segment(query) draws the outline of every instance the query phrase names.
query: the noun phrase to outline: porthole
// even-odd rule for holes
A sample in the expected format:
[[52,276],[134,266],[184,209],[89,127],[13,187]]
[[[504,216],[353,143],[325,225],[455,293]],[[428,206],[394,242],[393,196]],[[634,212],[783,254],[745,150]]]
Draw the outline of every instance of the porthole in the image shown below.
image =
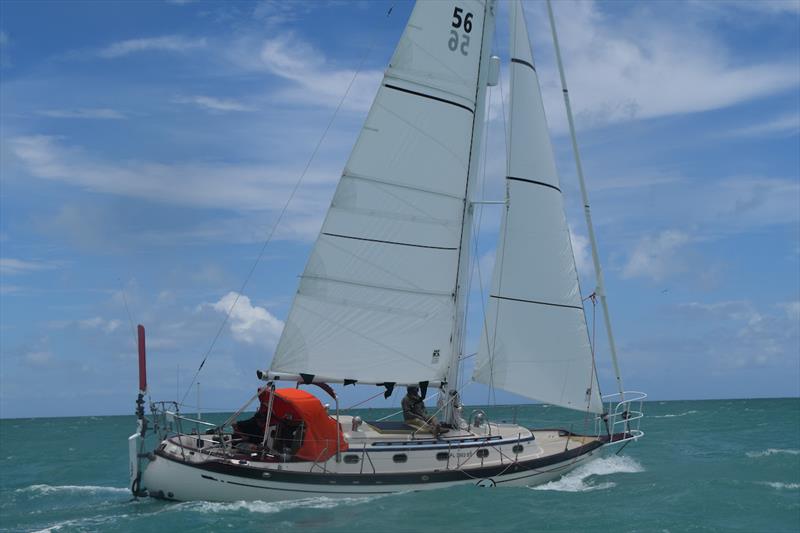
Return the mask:
[[348,464],[357,464],[359,461],[359,457],[356,455],[350,454],[344,456],[344,462]]
[[393,461],[396,463],[403,463],[407,462],[407,455],[405,454],[395,454],[393,457]]
[[513,446],[512,451],[513,453],[518,454],[523,452],[524,448],[521,444],[517,444]]
[[489,450],[487,449],[479,449],[476,453],[477,457],[482,459],[487,457],[489,454]]
[[449,458],[449,453],[447,452],[440,452],[436,454],[436,459],[440,461],[447,461]]

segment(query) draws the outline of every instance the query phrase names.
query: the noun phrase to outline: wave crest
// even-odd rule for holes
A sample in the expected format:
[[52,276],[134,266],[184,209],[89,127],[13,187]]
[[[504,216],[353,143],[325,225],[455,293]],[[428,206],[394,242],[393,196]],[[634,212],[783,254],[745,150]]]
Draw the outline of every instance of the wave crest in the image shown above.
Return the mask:
[[596,484],[588,478],[592,476],[602,476],[621,473],[636,473],[643,472],[644,468],[635,459],[625,456],[613,456],[593,460],[558,479],[538,486],[529,487],[533,490],[546,490],[570,492],[583,492],[613,488],[617,484],[610,481]]
[[45,484],[38,484],[16,489],[16,493],[31,492],[41,494],[48,494],[60,492],[86,492],[95,494],[104,492],[119,493],[127,493],[131,491],[127,488],[85,485],[87,486],[77,485],[53,486]]
[[800,489],[800,483],[795,483],[773,482],[758,482],[758,484],[765,485],[773,488],[779,490],[787,489],[790,490],[795,490]]
[[695,414],[699,411],[694,410],[690,410],[685,412],[676,414],[654,415],[649,416],[649,418],[670,418],[686,416],[691,414]]
[[757,452],[746,452],[747,457],[754,458],[764,457],[774,455],[781,454],[796,455],[800,455],[800,450],[796,449],[783,449],[769,448],[769,449]]

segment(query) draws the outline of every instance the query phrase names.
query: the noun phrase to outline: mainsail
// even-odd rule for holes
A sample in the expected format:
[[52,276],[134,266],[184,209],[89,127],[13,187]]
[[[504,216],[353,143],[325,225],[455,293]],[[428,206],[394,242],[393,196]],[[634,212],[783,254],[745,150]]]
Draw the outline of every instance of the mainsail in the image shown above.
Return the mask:
[[473,377],[476,381],[539,400],[574,409],[602,412],[602,408],[569,232],[539,87],[521,3],[513,0],[511,32],[511,103],[506,187],[507,203],[501,227],[488,306]]
[[356,380],[364,383],[442,381],[450,361],[457,313],[455,295],[474,120],[477,89],[485,26],[485,2],[480,0],[418,2],[415,6],[338,185],[329,210],[303,274],[270,368],[270,373],[308,374],[331,380]]

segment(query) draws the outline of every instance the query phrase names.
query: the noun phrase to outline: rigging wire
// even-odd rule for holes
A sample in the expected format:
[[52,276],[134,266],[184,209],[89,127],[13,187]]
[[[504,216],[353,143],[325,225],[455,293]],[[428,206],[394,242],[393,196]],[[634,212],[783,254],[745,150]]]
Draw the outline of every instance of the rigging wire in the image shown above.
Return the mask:
[[[182,404],[191,390],[192,385],[203,368],[230,318],[232,312],[253,275],[276,231],[286,213],[304,178],[319,150],[349,93],[365,62],[374,47],[375,38],[372,43],[368,46],[336,107],[297,181],[264,242],[261,247],[257,256],[246,276],[233,302],[227,311],[223,320],[215,334],[209,347],[205,353],[201,362],[180,402]],[[394,6],[391,6],[384,18],[388,18],[391,14]]]
[[124,305],[134,339],[134,345],[138,344],[138,335],[136,327],[132,318],[132,315],[129,308],[125,291],[121,278],[118,277],[117,279],[120,285],[121,293]]
[[[487,404],[496,403],[496,393],[494,385],[494,351],[496,339],[496,335],[499,312],[495,315],[494,336],[490,344],[489,340],[488,327],[484,308],[484,327],[487,343],[487,354],[489,357],[490,377],[489,390],[487,394]],[[503,89],[503,82],[502,69],[500,69],[498,76],[498,84],[501,101],[501,107],[503,123],[503,137],[507,166],[510,159],[510,145],[509,141],[510,133],[510,115],[507,123],[506,116],[505,97]],[[504,234],[502,239],[503,245],[500,250],[499,260],[502,262],[505,251],[505,245],[506,239]],[[502,284],[502,268],[498,280],[498,292]],[[496,248],[495,257],[495,265],[497,265],[498,256]],[[508,193],[506,187],[506,200],[508,201]],[[504,225],[502,230],[506,231],[506,225]],[[508,203],[504,206],[508,209]]]
[[[129,322],[134,339],[134,346],[138,346],[138,332],[133,320],[128,303],[125,288],[120,277],[117,278],[119,283],[123,302]],[[148,400],[148,402],[152,402],[152,396],[151,398],[149,387],[146,391]]]
[[[473,233],[474,252],[472,256],[473,267],[469,269],[470,275],[469,285],[470,289],[472,285],[472,280],[477,268],[481,309],[482,316],[485,317],[485,306],[483,301],[484,295],[480,269],[479,246],[478,247],[483,213],[483,204],[479,204],[479,210],[476,218],[475,229]],[[486,195],[486,174],[488,149],[490,129],[489,125],[491,113],[492,97],[492,87],[490,87],[486,113],[486,118],[484,128],[484,139],[481,184],[481,199],[485,201]],[[466,301],[466,310],[464,318],[464,330],[466,330],[466,326],[468,319],[471,291],[468,291]],[[464,384],[464,366],[460,365],[460,377],[459,382]],[[469,357],[461,356],[460,361],[464,360]]]

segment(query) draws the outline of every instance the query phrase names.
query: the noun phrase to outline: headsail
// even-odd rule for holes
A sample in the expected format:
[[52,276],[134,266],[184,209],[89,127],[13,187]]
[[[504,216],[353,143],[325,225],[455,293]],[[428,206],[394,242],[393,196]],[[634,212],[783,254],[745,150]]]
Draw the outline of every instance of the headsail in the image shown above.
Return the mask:
[[508,203],[503,218],[488,306],[474,374],[474,380],[528,397],[574,409],[602,411],[574,258],[539,87],[521,4],[513,0],[511,8],[511,100],[508,172],[506,183]]
[[486,3],[480,0],[421,1],[416,4],[339,183],[322,228],[305,269],[269,371],[273,373],[307,374],[372,383],[386,382],[407,383],[442,380],[451,356],[451,344],[456,314],[454,297],[474,118],[477,88]]

